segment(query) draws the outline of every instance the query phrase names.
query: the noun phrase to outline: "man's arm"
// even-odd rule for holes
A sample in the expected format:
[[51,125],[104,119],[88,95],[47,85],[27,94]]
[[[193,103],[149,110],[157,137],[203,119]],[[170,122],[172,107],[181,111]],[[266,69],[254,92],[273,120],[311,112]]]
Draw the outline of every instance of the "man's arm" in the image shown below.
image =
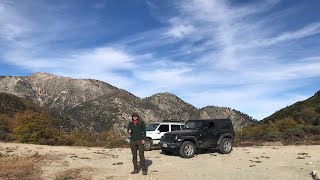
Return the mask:
[[131,122],[128,124],[127,131],[130,135],[131,133],[131,128],[130,124]]

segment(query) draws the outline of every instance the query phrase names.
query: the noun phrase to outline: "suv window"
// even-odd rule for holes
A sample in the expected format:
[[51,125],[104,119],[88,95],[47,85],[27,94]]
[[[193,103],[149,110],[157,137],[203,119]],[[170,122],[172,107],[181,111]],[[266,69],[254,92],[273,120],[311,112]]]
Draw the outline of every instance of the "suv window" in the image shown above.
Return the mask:
[[156,129],[159,125],[160,124],[155,124],[157,123],[153,124],[149,124],[147,128],[146,127],[146,131],[155,131]]
[[181,130],[181,129],[180,125],[171,125],[171,131]]
[[169,130],[169,125],[160,125],[158,129],[160,132],[168,132]]

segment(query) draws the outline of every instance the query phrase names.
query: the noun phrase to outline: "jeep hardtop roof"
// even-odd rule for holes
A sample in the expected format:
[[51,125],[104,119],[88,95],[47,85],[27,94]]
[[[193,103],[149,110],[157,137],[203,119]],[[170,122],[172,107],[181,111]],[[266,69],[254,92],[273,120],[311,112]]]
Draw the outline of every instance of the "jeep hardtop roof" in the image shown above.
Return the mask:
[[225,119],[191,119],[186,121],[186,122],[191,121],[202,121],[207,122],[207,121],[222,122],[228,122],[226,121],[232,122],[231,119],[227,118],[223,118]]

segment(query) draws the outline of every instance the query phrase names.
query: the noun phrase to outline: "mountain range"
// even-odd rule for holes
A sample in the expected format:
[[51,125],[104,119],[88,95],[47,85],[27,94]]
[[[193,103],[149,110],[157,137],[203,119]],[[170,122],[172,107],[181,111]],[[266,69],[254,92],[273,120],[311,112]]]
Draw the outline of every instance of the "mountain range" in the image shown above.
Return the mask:
[[104,82],[91,79],[76,79],[41,72],[28,76],[0,76],[0,92],[10,94],[30,100],[41,107],[48,110],[68,122],[69,127],[85,128],[90,130],[99,132],[105,130],[111,130],[120,134],[124,133],[126,124],[130,121],[132,112],[138,112],[147,123],[156,121],[169,120],[184,121],[190,119],[227,118],[231,118],[236,130],[251,124],[255,120],[250,116],[233,109],[225,107],[209,106],[199,109],[181,99],[175,95],[170,93],[160,93],[144,98],[140,98],[127,91],[123,90]]

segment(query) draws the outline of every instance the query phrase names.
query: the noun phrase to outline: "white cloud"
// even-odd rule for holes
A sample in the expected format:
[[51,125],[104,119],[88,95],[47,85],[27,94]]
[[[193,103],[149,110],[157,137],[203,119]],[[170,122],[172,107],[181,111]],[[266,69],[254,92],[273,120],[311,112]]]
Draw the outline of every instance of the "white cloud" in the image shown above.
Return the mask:
[[189,24],[184,23],[183,20],[177,18],[173,18],[169,21],[171,25],[171,28],[164,34],[166,34],[173,37],[179,38],[183,38],[183,37],[192,33],[196,30],[194,26]]
[[[290,92],[295,89],[310,85],[304,79],[311,78],[316,78],[320,76],[320,54],[308,54],[303,51],[286,54],[287,49],[295,50],[292,42],[297,42],[311,36],[318,37],[320,30],[319,22],[306,23],[294,29],[281,30],[272,21],[280,16],[268,16],[279,1],[264,1],[237,6],[226,0],[188,0],[174,4],[177,11],[173,17],[167,18],[159,18],[164,26],[142,32],[120,39],[115,42],[109,42],[92,45],[88,42],[87,47],[78,48],[77,42],[97,35],[94,30],[100,28],[107,33],[106,27],[96,25],[99,21],[93,18],[73,17],[51,10],[47,6],[48,12],[41,17],[33,19],[31,15],[21,13],[11,5],[4,3],[0,0],[0,48],[2,58],[9,64],[18,66],[27,69],[32,72],[39,71],[45,71],[60,75],[78,78],[92,78],[102,80],[118,87],[126,89],[141,97],[145,97],[158,92],[172,92],[199,107],[209,105],[227,106],[239,110],[259,119],[272,113],[280,108],[307,97],[303,92]],[[147,2],[153,10],[157,10],[157,2]],[[104,0],[103,3],[92,7],[100,8],[104,6]],[[286,24],[287,19],[277,20]],[[109,31],[114,31],[111,27]]]
[[129,69],[135,67],[133,63],[134,57],[126,53],[121,50],[110,47],[98,47],[100,48],[87,49],[63,55],[63,57],[46,57],[44,56],[40,57],[34,56],[30,53],[25,51],[10,51],[5,54],[5,56],[9,63],[31,69],[38,68],[45,68],[43,69],[53,68],[74,69],[91,71],[98,72],[106,70]]
[[9,41],[13,40],[22,36],[26,33],[30,32],[30,28],[28,24],[26,23],[26,19],[22,17],[21,18],[13,7],[13,3],[8,3],[10,2],[2,1],[4,2],[0,2],[0,25],[1,23],[0,30],[0,40],[2,36],[3,41],[4,40]]
[[250,48],[262,46],[268,46],[284,42],[289,41],[295,40],[310,36],[315,35],[320,33],[320,23],[312,23],[314,24],[310,24],[298,30],[291,32],[286,32],[278,36],[268,39],[261,39],[253,42],[246,45],[239,45],[240,48]]

